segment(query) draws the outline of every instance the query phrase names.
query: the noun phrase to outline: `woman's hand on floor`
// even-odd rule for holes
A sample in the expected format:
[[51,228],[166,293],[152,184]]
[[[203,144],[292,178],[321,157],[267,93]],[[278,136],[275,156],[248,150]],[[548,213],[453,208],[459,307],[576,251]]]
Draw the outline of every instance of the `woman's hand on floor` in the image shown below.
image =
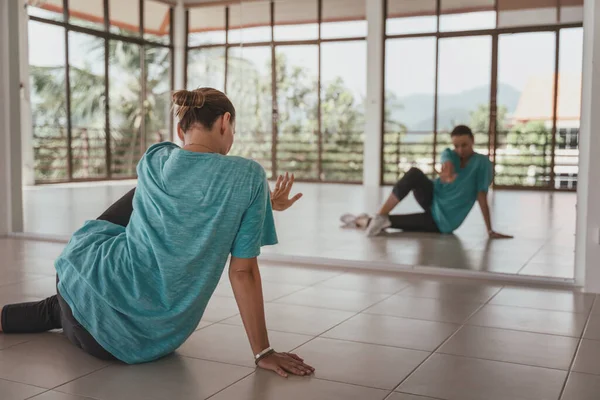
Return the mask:
[[492,239],[511,239],[514,237],[510,235],[505,235],[494,231],[490,231],[489,234],[489,238]]
[[291,198],[289,196],[294,183],[295,176],[292,173],[291,178],[287,172],[284,176],[280,175],[277,180],[275,188],[271,193],[271,199],[272,209],[276,211],[284,211],[290,207],[298,200],[303,196],[301,192],[297,194]]
[[304,363],[304,360],[296,354],[286,353],[280,353],[274,352],[274,353],[262,359],[258,362],[258,366],[264,369],[273,371],[283,377],[287,378],[289,373],[294,375],[305,376],[313,374],[315,370],[314,368]]

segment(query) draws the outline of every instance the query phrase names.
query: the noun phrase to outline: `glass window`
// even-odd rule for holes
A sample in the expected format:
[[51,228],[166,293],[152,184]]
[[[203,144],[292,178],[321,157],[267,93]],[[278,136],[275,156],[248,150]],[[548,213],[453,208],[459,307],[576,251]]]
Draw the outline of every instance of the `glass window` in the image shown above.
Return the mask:
[[237,114],[235,142],[232,149],[231,154],[253,159],[262,164],[270,177],[272,166],[271,160],[272,138],[272,108],[271,47],[236,47],[229,49],[228,62],[227,94],[235,105]]
[[145,116],[145,146],[148,147],[153,144],[165,141],[170,141],[172,137],[170,128],[172,119],[171,114],[171,53],[169,49],[164,47],[146,47],[145,52],[146,74],[146,98],[144,110]]
[[449,31],[462,31],[484,29],[492,29],[496,27],[496,23],[495,0],[441,0],[440,31],[448,32]]
[[110,31],[118,34],[132,36],[140,36],[140,16],[139,1],[135,0],[124,1],[122,0],[109,0],[109,15]]
[[43,0],[41,1],[31,2],[27,7],[28,15],[46,19],[51,20],[60,21],[64,21],[63,8],[63,0]]
[[276,51],[278,124],[277,151],[278,173],[285,172],[294,173],[299,179],[318,179],[318,125],[317,121],[318,93],[318,45],[298,45],[296,46],[277,46]]
[[361,182],[363,178],[363,161],[366,85],[366,40],[359,41],[322,43],[321,52],[321,123],[322,145],[322,174],[320,179],[330,181]]
[[139,45],[120,41],[109,41],[109,95],[112,162],[112,172],[114,177],[134,177],[137,164],[144,152],[145,148],[142,132],[141,66],[140,61],[141,53]]
[[491,37],[487,36],[441,39],[439,44],[438,107],[438,118],[437,156],[446,148],[450,146],[450,132],[456,125],[463,124],[469,125],[475,134],[476,150],[484,154],[488,154],[489,132],[489,115],[491,71]]
[[582,68],[583,58],[583,28],[560,29],[559,72],[557,114],[556,122],[558,134],[556,139],[555,158],[555,188],[565,187],[571,189],[576,188],[578,172],[579,150],[578,151],[580,120]]
[[193,49],[188,51],[187,86],[190,89],[201,87],[212,87],[225,92],[225,47],[213,47],[202,49]]
[[498,0],[498,23],[499,27],[529,26],[534,25],[548,25],[557,23],[557,0]]
[[259,2],[247,2],[240,4],[229,6],[229,30],[228,43],[246,43],[267,42],[271,42],[270,9],[270,3],[265,1]]
[[548,184],[550,171],[551,137],[553,114],[555,55],[555,34],[551,32],[525,33],[509,35],[501,35],[499,39],[496,152],[496,185],[514,185],[537,186]]
[[104,0],[69,0],[68,4],[69,10],[69,21],[71,24],[99,30],[104,30]]
[[170,33],[171,7],[164,3],[156,1],[145,0],[144,5],[144,39],[154,41],[165,44],[170,44]]
[[189,46],[196,46],[212,44],[225,44],[226,40],[226,10],[225,6],[216,6],[212,7],[198,7],[189,9],[189,27],[188,42]]
[[437,0],[387,0],[387,12],[386,31],[387,35],[393,35],[435,32],[437,29]]
[[432,176],[433,172],[433,150],[434,128],[435,94],[436,40],[433,36],[424,38],[398,39],[388,39],[386,43],[384,135],[384,183],[395,183],[400,175],[411,167],[416,166]]
[[43,181],[67,180],[69,176],[67,162],[68,137],[67,128],[67,115],[65,70],[65,32],[63,28],[30,20],[28,27],[29,31],[29,57],[34,154],[35,180]]
[[81,179],[90,178],[106,177],[107,173],[106,164],[105,77],[105,52],[104,39],[93,36],[71,31],[69,35],[69,50],[71,109],[72,155],[73,177]]
[[322,9],[321,37],[325,39],[356,37],[366,37],[367,33],[366,8],[365,0],[323,0]]
[[318,39],[318,4],[317,0],[307,0],[303,1],[287,0],[275,0],[274,11],[274,40],[279,41],[290,41]]

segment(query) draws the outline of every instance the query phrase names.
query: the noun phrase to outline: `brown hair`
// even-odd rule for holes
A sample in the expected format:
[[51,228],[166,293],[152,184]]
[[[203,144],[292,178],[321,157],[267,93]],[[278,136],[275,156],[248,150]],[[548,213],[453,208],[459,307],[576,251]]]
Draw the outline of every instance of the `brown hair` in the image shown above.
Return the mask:
[[455,127],[451,133],[451,137],[459,136],[463,136],[467,135],[473,138],[474,136],[472,131],[468,126],[464,125],[459,125]]
[[232,103],[224,93],[218,90],[211,88],[199,88],[191,91],[185,90],[174,91],[172,98],[175,114],[178,118],[182,131],[187,132],[194,124],[200,124],[207,129],[211,129],[215,121],[227,112],[231,113],[231,123],[235,122],[235,109]]

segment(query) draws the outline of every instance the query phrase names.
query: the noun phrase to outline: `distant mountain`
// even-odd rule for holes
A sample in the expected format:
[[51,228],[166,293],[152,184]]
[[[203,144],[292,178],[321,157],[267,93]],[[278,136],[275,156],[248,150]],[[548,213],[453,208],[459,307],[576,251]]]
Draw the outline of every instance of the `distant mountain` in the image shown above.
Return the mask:
[[[447,95],[439,95],[438,100],[439,105],[438,112],[438,129],[447,129],[452,127],[456,121],[468,121],[472,111],[482,104],[489,104],[490,90],[488,86],[484,86],[455,94]],[[392,114],[394,120],[402,122],[412,131],[428,131],[433,129],[433,120],[434,100],[432,95],[419,94],[400,98],[396,102],[403,107]],[[499,104],[506,106],[510,115],[516,109],[520,94],[518,90],[509,85],[499,84]]]

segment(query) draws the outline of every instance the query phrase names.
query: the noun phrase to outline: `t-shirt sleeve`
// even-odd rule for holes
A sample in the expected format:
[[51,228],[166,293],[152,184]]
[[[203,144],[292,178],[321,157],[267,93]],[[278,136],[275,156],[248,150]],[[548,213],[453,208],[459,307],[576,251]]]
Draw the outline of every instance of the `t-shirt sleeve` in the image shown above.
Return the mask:
[[264,246],[277,244],[278,242],[270,199],[270,192],[267,180],[264,177],[250,205],[243,215],[240,227],[235,237],[231,252],[232,256],[239,258],[253,258],[260,255],[260,248]]
[[454,162],[452,151],[450,148],[446,148],[441,154],[441,162],[442,164],[449,161]]
[[493,178],[493,171],[492,164],[489,159],[485,157],[482,162],[479,170],[477,188],[479,192],[487,192],[490,185],[491,185]]

